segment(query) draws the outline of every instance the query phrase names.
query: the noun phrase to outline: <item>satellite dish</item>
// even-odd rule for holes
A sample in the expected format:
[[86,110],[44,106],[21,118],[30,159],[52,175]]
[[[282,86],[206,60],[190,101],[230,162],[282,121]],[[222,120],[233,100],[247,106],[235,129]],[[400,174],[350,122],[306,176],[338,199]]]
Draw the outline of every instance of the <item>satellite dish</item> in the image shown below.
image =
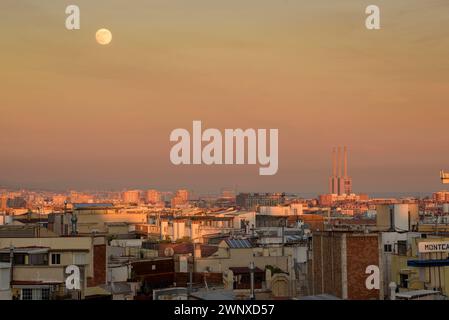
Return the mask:
[[172,256],[174,255],[174,251],[172,247],[167,247],[166,249],[165,247],[164,254],[165,256],[170,257],[168,256]]

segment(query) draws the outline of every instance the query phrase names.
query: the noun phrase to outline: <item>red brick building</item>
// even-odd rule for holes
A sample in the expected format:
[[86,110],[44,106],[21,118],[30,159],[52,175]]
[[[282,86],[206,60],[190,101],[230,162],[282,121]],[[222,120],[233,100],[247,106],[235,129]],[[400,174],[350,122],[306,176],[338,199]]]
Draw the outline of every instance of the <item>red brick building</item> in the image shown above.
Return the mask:
[[106,253],[106,244],[95,244],[93,247],[93,278],[88,276],[87,281],[87,286],[90,287],[101,285],[106,283],[107,256]]
[[[330,294],[343,299],[378,299],[383,296],[382,289],[382,282],[379,289],[367,289],[366,284],[366,280],[370,274],[366,274],[366,268],[371,265],[381,266],[380,257],[379,233],[364,233],[348,231],[327,231],[325,232],[316,232],[313,236],[313,253],[311,278],[313,295],[324,294]],[[383,278],[380,274],[380,282]]]

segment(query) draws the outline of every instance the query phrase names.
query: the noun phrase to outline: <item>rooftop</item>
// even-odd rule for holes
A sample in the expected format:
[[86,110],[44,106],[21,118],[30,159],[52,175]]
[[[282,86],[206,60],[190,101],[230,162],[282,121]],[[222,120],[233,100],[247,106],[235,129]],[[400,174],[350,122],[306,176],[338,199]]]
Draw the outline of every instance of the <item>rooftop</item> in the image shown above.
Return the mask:
[[190,294],[192,298],[195,298],[201,300],[235,300],[235,295],[233,291],[231,290],[220,289],[218,290],[213,290],[201,291],[195,292]]
[[410,291],[398,293],[397,292],[396,297],[399,298],[410,299],[422,297],[432,295],[437,295],[441,293],[439,291],[427,290],[412,290],[414,291]]
[[[30,254],[47,253],[50,248],[49,247],[29,246],[27,247],[14,247],[14,253],[25,253]],[[7,247],[5,248],[0,249],[0,253],[9,253],[11,248]]]
[[115,204],[110,203],[76,203],[72,205],[75,210],[92,209],[112,208],[113,208]]
[[249,240],[245,239],[226,239],[225,241],[227,245],[231,248],[252,248],[253,246],[251,242]]

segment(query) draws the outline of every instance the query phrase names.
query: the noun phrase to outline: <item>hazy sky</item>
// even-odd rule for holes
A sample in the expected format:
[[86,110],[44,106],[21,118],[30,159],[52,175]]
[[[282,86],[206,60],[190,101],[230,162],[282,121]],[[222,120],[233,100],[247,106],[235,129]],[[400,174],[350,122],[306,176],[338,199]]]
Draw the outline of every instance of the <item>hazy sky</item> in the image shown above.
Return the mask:
[[[200,192],[228,187],[258,191],[327,192],[332,146],[347,145],[349,149],[349,171],[356,192],[396,191],[407,192],[442,190],[438,175],[439,169],[449,169],[449,3],[445,0],[397,0],[393,1],[327,0],[246,0],[52,1],[1,0],[0,8],[0,185],[21,187],[64,188],[150,188],[170,189],[185,186]],[[279,128],[279,170],[276,176],[258,176],[258,166],[173,166],[169,159],[170,144],[169,135],[174,128],[191,128],[193,120],[202,120],[203,126],[218,128]],[[65,29],[65,6],[76,3],[81,8],[81,30],[69,31]],[[376,3],[381,9],[381,31],[370,31],[365,28],[365,6]],[[110,29],[114,38],[109,46],[100,46],[95,41],[95,31],[103,27]]]

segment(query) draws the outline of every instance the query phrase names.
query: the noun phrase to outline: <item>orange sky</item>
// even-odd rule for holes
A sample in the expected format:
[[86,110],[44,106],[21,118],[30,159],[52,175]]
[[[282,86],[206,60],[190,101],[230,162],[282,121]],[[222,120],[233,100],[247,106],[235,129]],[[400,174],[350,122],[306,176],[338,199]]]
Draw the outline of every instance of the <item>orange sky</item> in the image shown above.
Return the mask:
[[[221,187],[236,187],[240,190],[268,191],[325,192],[331,168],[331,148],[336,145],[347,145],[349,149],[349,173],[353,178],[354,190],[362,192],[386,192],[433,191],[441,188],[437,172],[443,168],[449,169],[449,58],[449,3],[445,0],[399,0],[395,1],[323,0],[314,1],[272,0],[191,0],[125,1],[29,1],[1,0],[0,34],[2,41],[0,58],[0,185],[51,188],[174,188],[184,186],[200,191],[217,190]],[[218,128],[279,128],[279,170],[276,176],[258,176],[258,166],[173,166],[169,160],[169,133],[176,128],[191,128],[192,120],[202,120],[203,126]],[[364,9],[371,3],[381,7],[381,31],[368,31],[364,25]],[[65,6],[78,3],[81,10],[81,31],[65,30]],[[95,31],[104,26],[112,31],[114,41],[106,47],[95,43]]]

